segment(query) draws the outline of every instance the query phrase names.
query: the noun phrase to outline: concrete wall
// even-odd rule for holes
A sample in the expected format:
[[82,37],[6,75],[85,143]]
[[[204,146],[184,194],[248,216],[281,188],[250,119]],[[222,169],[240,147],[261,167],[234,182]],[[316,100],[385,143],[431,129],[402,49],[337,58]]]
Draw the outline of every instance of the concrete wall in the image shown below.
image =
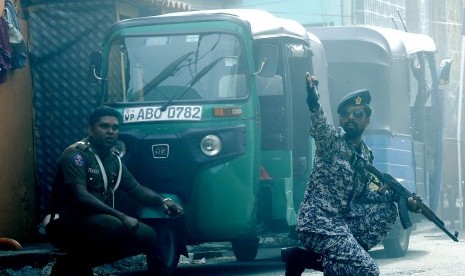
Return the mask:
[[[25,68],[8,72],[6,83],[0,84],[0,154],[1,158],[0,167],[0,237],[7,237],[14,238],[20,241],[25,241],[32,238],[36,224],[34,170],[33,160],[32,91],[31,75],[28,60]],[[23,35],[27,40],[27,25],[24,20],[20,20]]]
[[341,1],[299,0],[275,1],[250,0],[234,1],[218,1],[196,0],[184,1],[192,5],[192,10],[212,9],[225,8],[244,8],[264,10],[269,12],[277,16],[284,18],[292,19],[306,26],[337,25],[342,25],[341,6]]

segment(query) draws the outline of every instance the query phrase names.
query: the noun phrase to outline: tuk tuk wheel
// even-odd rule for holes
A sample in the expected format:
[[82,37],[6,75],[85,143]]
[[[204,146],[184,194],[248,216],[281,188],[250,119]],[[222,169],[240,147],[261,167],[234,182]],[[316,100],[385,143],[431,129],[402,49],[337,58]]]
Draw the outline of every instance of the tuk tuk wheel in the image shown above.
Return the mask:
[[387,256],[391,258],[404,257],[408,249],[410,236],[411,232],[411,228],[405,229],[402,226],[398,218],[394,226],[383,241],[383,245]]
[[234,240],[231,242],[232,246],[232,249],[235,256],[238,261],[251,261],[255,259],[258,252],[259,242],[259,238],[255,237],[251,237],[253,238],[243,238]]
[[166,265],[167,270],[169,274],[173,274],[176,268],[179,261],[180,255],[178,248],[178,242],[176,229],[172,225],[164,223],[158,223],[155,227],[157,237],[157,241],[160,246],[160,249],[163,255],[163,259]]

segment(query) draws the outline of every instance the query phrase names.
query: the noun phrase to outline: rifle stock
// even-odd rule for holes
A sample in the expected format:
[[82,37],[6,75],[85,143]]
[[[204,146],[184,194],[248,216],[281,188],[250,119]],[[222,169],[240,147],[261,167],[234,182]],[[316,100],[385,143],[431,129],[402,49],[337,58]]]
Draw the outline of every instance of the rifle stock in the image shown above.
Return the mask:
[[[366,170],[378,178],[381,183],[388,186],[393,192],[398,194],[403,202],[407,203],[408,198],[416,196],[409,191],[398,182],[394,177],[389,174],[380,172],[377,168],[367,162],[363,163],[362,168]],[[456,230],[454,234],[447,230],[444,223],[428,206],[424,204],[420,198],[415,197],[422,215],[432,222],[453,240],[453,241],[458,242],[458,233]],[[399,213],[402,224],[406,229],[411,226],[410,220],[407,213],[406,208],[403,208],[404,214],[402,210]]]

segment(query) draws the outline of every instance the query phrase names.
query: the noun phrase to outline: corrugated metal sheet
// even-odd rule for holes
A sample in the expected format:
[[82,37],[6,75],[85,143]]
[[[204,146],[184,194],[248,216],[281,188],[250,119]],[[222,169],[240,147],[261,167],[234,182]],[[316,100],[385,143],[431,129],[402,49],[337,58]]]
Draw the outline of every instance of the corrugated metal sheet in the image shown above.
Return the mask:
[[[96,1],[84,0],[76,1],[60,0],[50,1],[32,0],[28,8],[30,32],[29,47],[29,52],[34,84],[34,97],[33,101],[35,134],[35,162],[38,187],[38,201],[40,213],[44,215],[56,169],[56,161],[61,153],[67,146],[86,135],[88,113],[98,105],[99,85],[87,83],[87,77],[90,52],[99,49],[104,38],[104,34],[107,28],[116,21],[117,0],[104,0]],[[140,8],[159,5],[158,11],[162,13],[189,10],[189,5],[176,1],[134,0],[132,1],[119,1],[131,6]]]
[[105,31],[115,20],[115,12],[114,1],[76,1],[70,2],[35,6],[29,9],[30,42],[29,47],[34,86],[34,97],[33,102],[35,117],[35,155],[36,173],[38,184],[39,211],[43,212],[49,197],[49,191],[54,178],[56,161],[62,151],[72,142],[85,136],[86,132],[88,114],[97,104],[98,86],[87,83],[87,77],[89,57],[90,52],[99,49]]
[[[122,2],[132,5],[145,5],[152,6],[159,9],[166,9],[174,11],[186,11],[190,10],[190,4],[183,2],[179,1],[165,0],[119,0]],[[78,3],[84,1],[70,0],[29,0],[28,2],[33,5],[44,4],[48,5],[52,4],[63,3]],[[103,0],[95,0],[94,5],[98,5],[109,1]],[[117,2],[116,0],[112,2]]]

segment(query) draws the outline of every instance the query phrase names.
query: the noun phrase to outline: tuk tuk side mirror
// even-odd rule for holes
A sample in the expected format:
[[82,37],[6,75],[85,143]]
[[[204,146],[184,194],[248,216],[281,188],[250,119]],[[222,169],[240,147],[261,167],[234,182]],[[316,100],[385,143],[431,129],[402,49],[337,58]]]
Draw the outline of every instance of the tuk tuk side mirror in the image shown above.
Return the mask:
[[265,44],[260,47],[259,52],[256,71],[254,74],[259,75],[265,77],[271,77],[276,75],[278,59],[278,49],[276,45]]
[[439,83],[442,84],[447,84],[449,83],[450,73],[452,63],[452,59],[444,59],[440,62],[439,75],[438,73]]
[[90,63],[88,75],[88,79],[89,83],[97,83],[98,81],[103,79],[100,74],[101,72],[102,53],[100,51],[98,52],[92,52],[90,55]]

